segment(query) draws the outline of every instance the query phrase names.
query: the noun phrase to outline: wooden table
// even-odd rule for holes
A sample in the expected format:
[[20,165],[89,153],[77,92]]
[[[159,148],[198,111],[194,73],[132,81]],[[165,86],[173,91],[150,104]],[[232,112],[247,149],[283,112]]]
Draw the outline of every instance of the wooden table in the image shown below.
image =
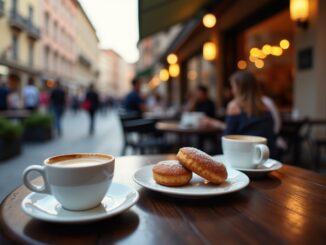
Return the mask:
[[21,200],[30,192],[23,186],[11,192],[1,205],[0,214],[0,227],[6,238],[13,242],[36,244],[40,243],[63,244],[111,244],[115,242],[126,244],[257,244],[324,244],[326,237],[326,178],[316,173],[287,165],[281,169],[262,179],[252,180],[248,187],[238,192],[209,199],[203,199],[193,200],[173,198],[141,188],[133,182],[132,175],[137,169],[148,164],[153,164],[160,160],[176,158],[174,155],[158,155],[154,156],[134,156],[117,158],[114,181],[131,185],[139,190],[140,198],[136,205],[126,212],[116,217],[92,224],[76,225],[61,225],[46,223],[32,219],[23,213],[20,208]]
[[[205,149],[205,139],[211,139],[210,145],[215,144],[214,148],[219,149],[220,147],[217,138],[218,134],[222,134],[222,130],[214,127],[182,127],[178,121],[162,121],[156,123],[156,129],[163,132],[168,133],[172,133],[177,135],[179,143],[178,143],[176,148],[179,148],[184,145],[193,146],[208,152],[209,150]],[[197,143],[191,143],[191,137],[195,137]],[[218,151],[214,154],[219,153]]]
[[210,135],[220,133],[221,131],[220,129],[213,127],[186,127],[180,126],[180,123],[176,121],[161,121],[163,122],[159,122],[156,124],[156,128],[161,131],[172,133],[183,134],[187,134],[187,135],[191,134],[198,135]]

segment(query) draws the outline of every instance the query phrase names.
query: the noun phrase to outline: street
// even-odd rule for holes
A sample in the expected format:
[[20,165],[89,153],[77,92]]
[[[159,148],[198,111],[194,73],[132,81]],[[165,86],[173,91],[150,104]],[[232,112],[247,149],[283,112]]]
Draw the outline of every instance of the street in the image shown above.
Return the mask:
[[63,119],[63,135],[59,138],[55,138],[49,142],[41,143],[24,143],[22,154],[17,157],[1,162],[0,163],[0,201],[11,191],[22,184],[21,176],[24,169],[28,166],[34,164],[42,164],[43,160],[50,156],[61,154],[81,152],[94,152],[111,154],[115,156],[119,156],[122,145],[122,136],[117,116],[115,112],[110,112],[106,115],[98,114],[96,118],[96,130],[93,136],[88,136],[88,117],[85,112],[81,112],[74,114],[71,112],[67,112]]

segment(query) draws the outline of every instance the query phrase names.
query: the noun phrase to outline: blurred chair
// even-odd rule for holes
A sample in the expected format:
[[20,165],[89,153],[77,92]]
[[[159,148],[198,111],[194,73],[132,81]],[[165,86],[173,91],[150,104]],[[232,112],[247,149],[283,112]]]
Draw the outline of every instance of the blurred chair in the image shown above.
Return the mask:
[[302,133],[304,126],[308,124],[308,120],[306,117],[305,119],[299,120],[294,120],[290,119],[286,120],[283,120],[282,128],[281,129],[280,136],[285,140],[288,147],[287,151],[283,153],[281,155],[289,153],[291,157],[292,164],[299,165],[301,165],[301,159],[302,143],[304,140],[306,136]]
[[142,119],[139,114],[135,113],[126,113],[119,113],[120,120],[123,132],[124,144],[121,155],[126,155],[127,148],[131,148],[134,153],[146,154],[151,153],[167,153],[169,144],[166,143],[165,139],[161,133],[156,130],[155,125],[155,121],[147,119]]
[[316,133],[314,133],[314,129],[320,129],[324,128],[326,133],[326,120],[308,120],[308,123],[306,132],[304,137],[308,144],[310,148],[311,156],[313,162],[313,166],[316,171],[320,171],[321,160],[322,150],[324,147],[326,150],[326,138],[325,134],[324,137],[320,137],[320,135],[317,137]]

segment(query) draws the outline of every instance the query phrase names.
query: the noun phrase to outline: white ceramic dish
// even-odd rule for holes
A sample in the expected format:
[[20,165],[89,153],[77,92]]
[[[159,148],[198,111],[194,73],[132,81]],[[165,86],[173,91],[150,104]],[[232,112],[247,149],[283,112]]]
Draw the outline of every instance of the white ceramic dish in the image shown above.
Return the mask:
[[[250,176],[261,176],[273,171],[280,169],[283,165],[279,161],[272,159],[268,159],[265,163],[258,166],[257,168],[251,169],[235,168],[235,169],[243,172]],[[224,160],[224,156],[222,155],[217,155],[213,157],[213,158],[223,163],[225,162]],[[229,167],[231,166],[226,166]]]
[[107,194],[102,201],[100,205],[92,209],[81,211],[70,211],[63,208],[53,196],[46,194],[42,194],[33,192],[26,196],[22,202],[21,206],[23,211],[28,215],[36,219],[57,223],[82,223],[96,221],[114,216],[128,209],[136,203],[139,197],[138,191],[126,185],[116,183],[112,183]]
[[226,181],[220,185],[215,185],[210,183],[194,173],[191,181],[188,185],[180,187],[169,187],[157,184],[153,179],[152,174],[152,169],[154,165],[150,165],[140,169],[134,173],[134,181],[140,185],[148,189],[159,192],[174,196],[182,197],[195,198],[200,198],[216,196],[234,192],[238,191],[246,187],[249,183],[249,178],[243,173],[233,169],[228,169],[228,177]]

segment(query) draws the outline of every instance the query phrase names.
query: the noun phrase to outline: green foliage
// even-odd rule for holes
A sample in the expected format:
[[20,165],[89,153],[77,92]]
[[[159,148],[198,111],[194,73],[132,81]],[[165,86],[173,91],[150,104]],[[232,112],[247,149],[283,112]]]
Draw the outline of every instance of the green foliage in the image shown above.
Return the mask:
[[51,128],[52,126],[53,119],[51,115],[50,114],[38,113],[34,113],[29,117],[24,120],[24,127],[40,127]]
[[3,138],[7,140],[21,138],[23,131],[23,127],[19,124],[15,124],[6,119],[2,118],[0,118],[0,138]]

